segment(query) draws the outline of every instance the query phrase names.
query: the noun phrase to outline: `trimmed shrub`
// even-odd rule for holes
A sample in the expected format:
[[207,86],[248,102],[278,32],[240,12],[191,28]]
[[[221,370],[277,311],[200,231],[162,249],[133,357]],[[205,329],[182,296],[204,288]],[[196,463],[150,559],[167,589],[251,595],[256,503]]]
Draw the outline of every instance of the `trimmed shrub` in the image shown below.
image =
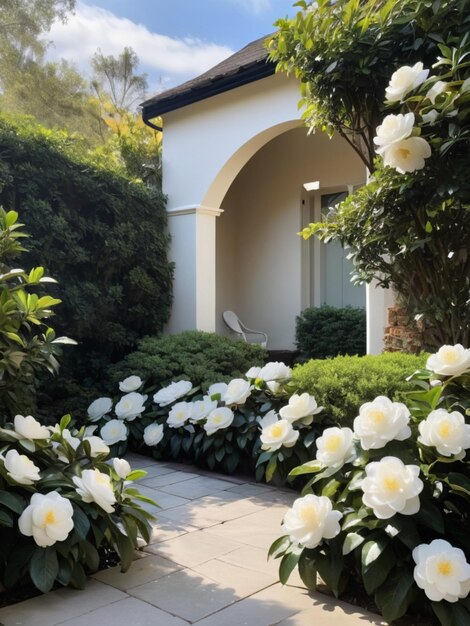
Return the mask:
[[58,292],[51,288],[53,295],[57,293],[63,302],[56,316],[55,325],[60,334],[66,334],[78,341],[79,346],[64,354],[62,377],[81,380],[88,386],[94,380],[100,380],[111,363],[122,359],[144,335],[160,333],[168,317],[171,303],[172,267],[166,258],[169,238],[165,232],[166,218],[163,195],[156,191],[148,189],[141,183],[95,165],[88,158],[78,139],[68,137],[66,133],[42,128],[29,118],[12,121],[0,116],[0,202],[19,211],[32,238],[27,263],[45,265],[46,271],[58,279],[60,286]]
[[354,356],[339,356],[333,359],[313,360],[294,368],[292,383],[302,392],[307,392],[315,396],[317,402],[325,408],[325,412],[333,422],[346,426],[351,426],[360,406],[380,395],[399,401],[404,401],[404,393],[411,390],[411,386],[405,379],[419,369],[425,366],[427,354],[413,355],[401,353],[385,353],[380,355]]
[[325,305],[321,307],[305,309],[296,319],[296,343],[301,359],[333,357],[339,355],[364,355],[366,351],[366,313],[364,309],[347,307],[337,308]]
[[111,379],[114,384],[132,374],[140,376],[149,387],[160,387],[180,379],[190,379],[194,385],[201,386],[204,392],[214,381],[225,382],[242,375],[253,365],[263,365],[268,353],[261,346],[231,339],[217,334],[200,331],[186,331],[180,334],[158,337],[147,337],[140,341],[137,349],[111,368]]

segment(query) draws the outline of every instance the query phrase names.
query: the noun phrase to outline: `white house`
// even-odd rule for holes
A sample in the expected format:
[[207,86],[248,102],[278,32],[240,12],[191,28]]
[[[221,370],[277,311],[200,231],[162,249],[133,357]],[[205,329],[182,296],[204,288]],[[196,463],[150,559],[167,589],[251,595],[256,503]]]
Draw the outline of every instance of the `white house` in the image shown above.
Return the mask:
[[202,75],[146,101],[142,107],[144,121],[150,125],[156,117],[163,116],[163,189],[168,198],[169,229],[172,237],[171,257],[175,264],[174,303],[168,332],[178,332],[189,328],[226,333],[221,312],[231,308],[248,326],[268,332],[270,350],[293,349],[296,315],[307,306],[322,304],[364,306],[368,308],[368,351],[381,352],[387,305],[391,304],[391,296],[382,289],[353,286],[350,281],[351,264],[338,244],[325,245],[313,239],[305,241],[296,234],[309,222],[319,220],[321,214],[366,180],[365,166],[344,140],[318,132],[308,135],[298,111],[299,92],[297,80],[275,72],[275,65],[268,61],[262,38],[254,42]]

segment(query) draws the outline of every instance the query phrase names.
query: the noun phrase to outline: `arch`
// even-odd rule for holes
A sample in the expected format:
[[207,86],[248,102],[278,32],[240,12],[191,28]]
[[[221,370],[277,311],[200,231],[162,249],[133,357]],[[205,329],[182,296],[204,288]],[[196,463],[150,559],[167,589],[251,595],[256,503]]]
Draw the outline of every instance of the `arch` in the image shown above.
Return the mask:
[[230,186],[245,165],[262,147],[276,137],[292,129],[302,125],[301,119],[294,119],[279,123],[264,130],[251,138],[235,151],[222,167],[217,174],[211,183],[204,196],[202,202],[202,206],[213,207],[220,208],[222,202]]

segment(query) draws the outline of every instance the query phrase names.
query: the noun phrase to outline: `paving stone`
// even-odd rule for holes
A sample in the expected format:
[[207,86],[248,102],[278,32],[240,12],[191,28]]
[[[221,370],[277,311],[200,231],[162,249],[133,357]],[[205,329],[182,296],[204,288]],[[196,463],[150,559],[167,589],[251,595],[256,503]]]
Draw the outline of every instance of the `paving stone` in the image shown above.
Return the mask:
[[157,506],[152,505],[148,503],[140,501],[139,504],[145,509],[159,518],[159,512],[169,509],[181,506],[189,502],[189,500],[184,498],[163,492],[157,489],[151,488],[140,483],[137,487],[141,494],[150,498],[155,501]]
[[165,519],[159,516],[159,518],[153,526],[149,543],[152,544],[172,539],[190,532],[198,531],[198,528],[188,524],[184,524]]
[[341,625],[354,626],[365,626],[368,624],[375,626],[386,626],[386,623],[379,616],[352,606],[334,599],[327,599],[326,596],[322,596],[315,594],[311,607],[292,616],[278,623],[277,626],[303,626],[314,623],[317,626],[337,626]]
[[61,622],[61,626],[106,626],[110,625],[117,626],[151,626],[155,625],[162,626],[187,626],[188,622],[184,621],[149,604],[134,598],[128,598],[99,609],[98,609],[80,617]]
[[252,496],[265,495],[269,492],[274,492],[275,490],[273,488],[266,485],[260,485],[249,483],[244,483],[230,488],[228,491],[239,494],[245,496]]
[[241,597],[245,597],[278,582],[278,578],[277,573],[264,573],[222,561],[218,559],[214,559],[190,568],[194,571],[224,587],[230,587]]
[[176,471],[172,470],[172,471],[145,479],[146,486],[153,488],[158,488],[181,482],[185,482],[194,479],[200,478],[198,474],[187,472]]
[[147,555],[147,558],[134,562],[131,567],[126,573],[121,573],[119,565],[97,573],[92,577],[100,581],[123,591],[157,579],[181,569],[181,566],[162,557]]
[[0,623],[4,626],[55,626],[69,619],[80,616],[95,609],[106,606],[127,597],[125,593],[91,578],[87,583],[85,590],[78,590],[65,588],[36,597],[23,602],[0,609]]
[[240,547],[240,544],[217,536],[213,536],[203,531],[197,531],[164,542],[150,545],[144,548],[144,551],[161,556],[171,561],[187,567],[192,567],[227,553]]
[[169,484],[161,487],[162,491],[190,499],[197,499],[229,488],[233,486],[233,484],[224,480],[215,479],[203,476],[199,476],[195,478],[175,484]]
[[215,525],[201,532],[209,532],[213,535],[217,535],[225,539],[252,546],[268,550],[270,546],[282,533],[280,522],[281,522],[283,515],[280,511],[262,511],[229,521],[223,524]]
[[[239,600],[241,596],[232,588],[220,584],[189,569],[185,569],[148,584],[132,589],[132,595],[141,599],[161,609],[191,622],[195,622]],[[219,621],[216,626],[222,626],[225,622]]]

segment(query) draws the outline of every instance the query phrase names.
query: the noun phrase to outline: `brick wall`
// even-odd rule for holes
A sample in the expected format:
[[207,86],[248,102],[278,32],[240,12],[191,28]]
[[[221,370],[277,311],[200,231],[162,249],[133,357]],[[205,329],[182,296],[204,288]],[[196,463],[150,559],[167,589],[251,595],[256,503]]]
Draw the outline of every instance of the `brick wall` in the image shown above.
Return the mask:
[[384,350],[391,352],[399,351],[416,354],[420,352],[423,348],[424,342],[424,328],[422,322],[417,322],[407,314],[405,310],[399,306],[395,306],[388,309],[388,325],[385,329],[384,344]]

